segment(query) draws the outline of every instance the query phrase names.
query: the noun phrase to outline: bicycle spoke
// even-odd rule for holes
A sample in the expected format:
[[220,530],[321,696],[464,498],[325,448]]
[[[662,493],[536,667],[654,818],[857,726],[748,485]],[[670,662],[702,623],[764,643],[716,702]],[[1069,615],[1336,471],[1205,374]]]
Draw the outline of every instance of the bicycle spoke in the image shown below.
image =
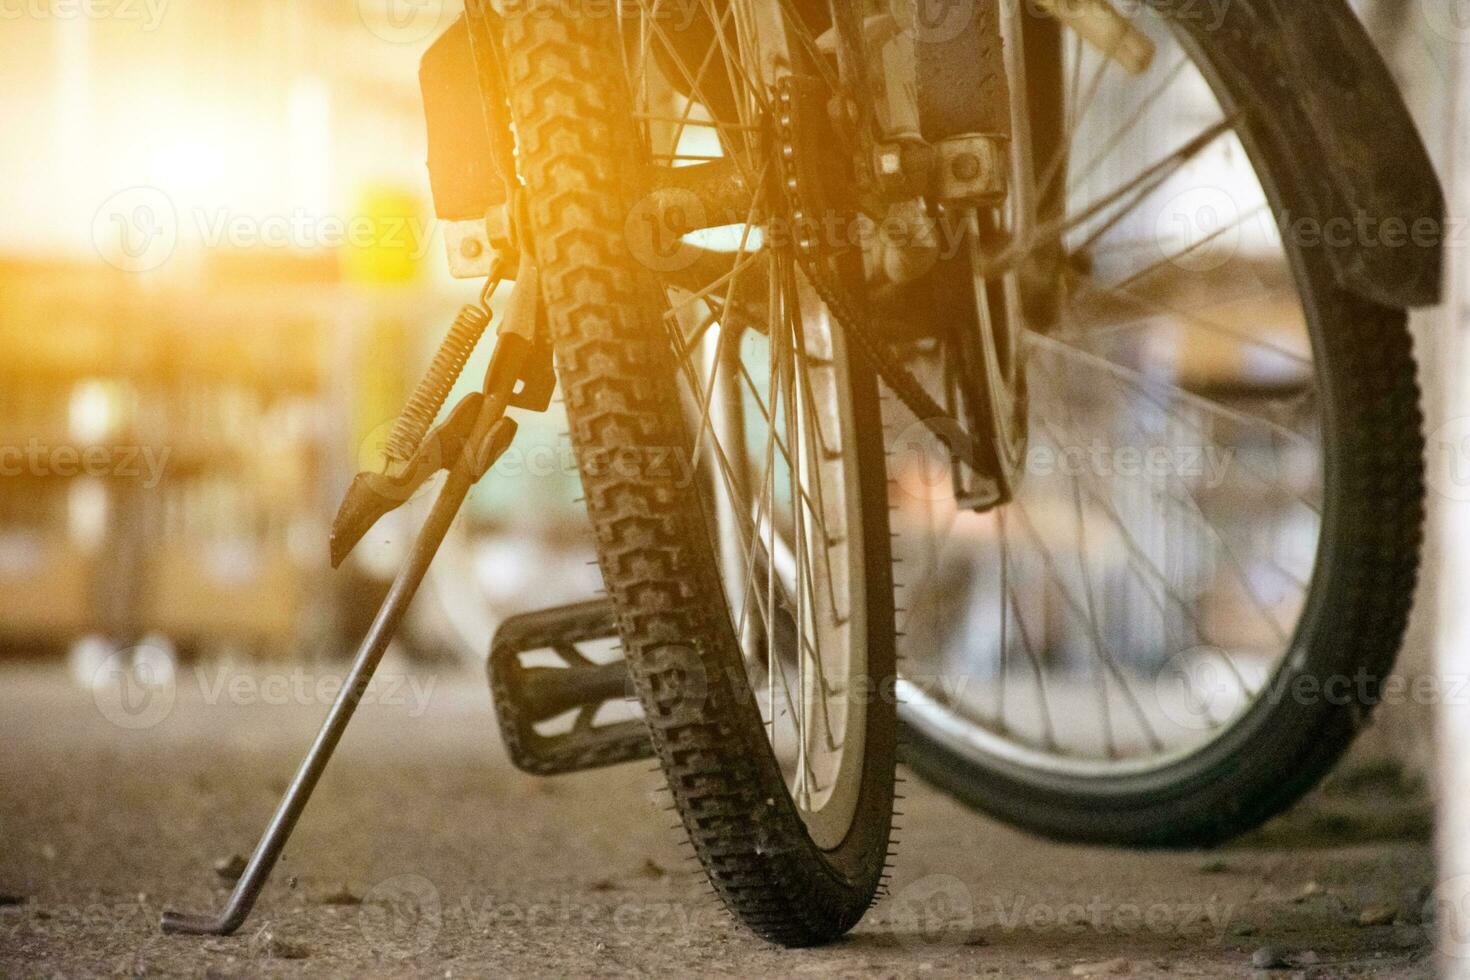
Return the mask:
[[1209,413],[1246,425],[1267,428],[1287,439],[1308,447],[1315,446],[1311,439],[1273,420],[1234,409],[1184,388],[1149,378],[1146,374],[1087,351],[1061,343],[1048,336],[1028,330],[1023,333],[1028,342],[1072,359],[1077,363],[1094,368],[1129,384],[1145,394],[1166,391],[1171,396]]
[[[1036,36],[1042,66],[1053,49],[1064,63],[1022,77],[1044,101],[1029,104],[1048,123],[1042,172],[1015,181],[1044,204],[1030,228],[1003,222],[975,265],[980,296],[1013,276],[1025,298],[991,299],[995,323],[1020,323],[1021,383],[1003,393],[1021,406],[1021,457],[1007,498],[977,516],[954,501],[894,500],[915,554],[905,556],[906,630],[939,630],[934,658],[946,666],[962,662],[990,687],[941,707],[923,700],[915,708],[960,716],[975,735],[970,752],[994,753],[1016,766],[1096,774],[1165,765],[1207,743],[1263,693],[1262,676],[1285,661],[1313,581],[1306,545],[1321,539],[1322,436],[1316,338],[1286,242],[1272,232],[1273,197],[1256,187],[1235,101],[1192,107],[1197,94],[1216,80],[1195,73],[1199,58],[1177,34],[1149,31],[1163,55],[1143,76],[1129,80],[1076,32],[1048,27]],[[1172,701],[1147,699],[1174,659],[1208,647],[1213,669],[1226,671],[1225,701],[1193,724],[1174,718]],[[1224,188],[1234,203],[1214,223],[1165,226],[1159,202],[1196,186]],[[1068,450],[1091,445],[1141,458],[1139,471],[1083,464],[1045,473],[1030,470],[1032,448],[1072,463]],[[946,402],[984,427],[1006,401],[987,392],[985,377]],[[1162,453],[1189,448],[1200,469],[1152,469]],[[984,536],[985,560],[963,561],[977,534]],[[942,344],[932,357],[942,369],[952,356]],[[959,575],[964,600],[946,598]],[[925,382],[957,383],[938,369]],[[908,419],[902,409],[891,414],[896,430]]]
[[1199,251],[1216,241],[1222,236],[1240,228],[1248,221],[1268,211],[1269,205],[1263,202],[1249,211],[1240,215],[1232,222],[1212,231],[1200,239],[1173,253],[1162,257],[1118,283],[1103,287],[1109,290],[1124,291],[1162,270]]
[[1186,55],[1181,55],[1175,65],[1142,100],[1134,112],[1103,146],[1082,168],[1077,180],[1069,182],[1068,191],[1078,190],[1080,182],[1092,174],[1123,142],[1148,112],[1177,80],[1179,76],[1190,63]]
[[[1088,627],[1089,637],[1095,645],[1094,650],[1100,661],[1117,681],[1119,671],[1115,656],[1090,619],[1067,588],[1056,567],[1054,557],[1027,514],[1024,506],[1017,500],[1015,504],[1015,513],[1037,548],[1054,581],[1058,583],[1058,591],[1069,611]],[[1149,726],[1129,686],[1120,681],[1120,687],[1131,710],[1143,726]],[[1111,728],[1107,735],[1111,746]]]
[[[1061,749],[1057,741],[1047,693],[1046,674],[1024,618],[1019,608],[1015,590],[1011,586],[1002,597],[1003,608],[1009,607],[1015,610],[1015,623],[1027,660],[1031,667],[1037,688],[1038,712],[1043,728],[1043,745],[1054,752]],[[1011,549],[1004,508],[996,513],[999,538],[1002,543],[1002,555],[1003,567],[1009,568],[1011,560]]]
[[1150,312],[1155,316],[1177,321],[1269,352],[1300,366],[1309,367],[1314,363],[1310,358],[1277,344],[1243,333],[1235,328],[1156,300],[1146,298],[1122,287],[1097,284],[1094,288],[1094,292],[1118,299]]
[[993,280],[1014,269],[1037,248],[1080,228],[1125,199],[1131,198],[1128,204],[1109,216],[1102,227],[1092,232],[1087,241],[1076,251],[1084,251],[1093,241],[1126,217],[1144,200],[1204,149],[1225,133],[1232,130],[1236,121],[1234,117],[1227,117],[1199,134],[1166,156],[1150,165],[1137,176],[1081,209],[1077,215],[1058,218],[1038,228],[1028,241],[1011,246],[994,259],[984,262],[979,274],[985,280]]
[[[1090,478],[1087,493],[1106,514],[1122,540],[1129,555],[1129,565],[1142,580],[1142,573],[1147,572],[1158,584],[1165,598],[1174,604],[1194,626],[1196,639],[1204,640],[1203,627],[1192,605],[1182,597],[1167,575],[1152,561],[1112,504],[1107,493],[1098,487],[1096,475],[1084,470]],[[1236,681],[1248,695],[1254,695],[1248,689],[1233,659],[1226,655]],[[1058,438],[1060,434],[1052,424],[1043,419],[1043,425],[1060,444],[1066,441]],[[1162,603],[1150,588],[1147,593],[1163,615],[1164,611]],[[1072,477],[1074,484],[1078,483],[1075,473]],[[1269,624],[1279,629],[1272,619]],[[1077,519],[1081,520],[1080,508]]]

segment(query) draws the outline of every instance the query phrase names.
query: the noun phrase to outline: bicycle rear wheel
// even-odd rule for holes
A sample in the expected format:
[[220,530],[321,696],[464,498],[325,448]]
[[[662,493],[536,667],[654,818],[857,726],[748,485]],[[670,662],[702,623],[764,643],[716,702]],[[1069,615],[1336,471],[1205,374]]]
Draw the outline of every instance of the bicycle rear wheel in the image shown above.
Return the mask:
[[[1030,299],[1005,308],[1023,321],[1025,448],[1014,496],[979,514],[952,499],[942,456],[909,417],[893,414],[896,546],[905,598],[901,712],[913,768],[973,806],[1050,837],[1138,845],[1210,844],[1251,828],[1293,802],[1328,770],[1366,721],[1402,637],[1415,579],[1423,515],[1421,416],[1405,315],[1346,293],[1301,229],[1321,220],[1314,175],[1294,168],[1248,13],[1235,4],[1213,28],[1166,4],[1130,19],[1158,47],[1151,68],[1136,77],[1073,34],[1007,3],[1010,48],[1034,60],[1011,80],[1030,97],[1032,118],[1054,122],[1016,145],[1013,209],[1000,220],[1028,252],[1008,284],[977,277],[981,302],[1004,308],[1004,286]],[[1018,38],[1026,30],[1053,37],[1051,47]]]

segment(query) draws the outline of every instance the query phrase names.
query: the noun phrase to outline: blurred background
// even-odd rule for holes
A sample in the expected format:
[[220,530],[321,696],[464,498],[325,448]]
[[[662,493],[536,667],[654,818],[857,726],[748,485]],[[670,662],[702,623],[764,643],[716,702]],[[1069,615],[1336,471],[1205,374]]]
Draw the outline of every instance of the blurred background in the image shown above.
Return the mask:
[[[72,7],[31,0],[2,8],[0,72],[7,98],[0,205],[0,642],[7,658],[65,662],[81,684],[92,684],[117,652],[145,646],[161,665],[204,659],[312,661],[342,657],[367,624],[422,510],[411,505],[385,519],[339,572],[327,567],[327,525],[350,476],[371,462],[404,400],[459,305],[474,298],[475,284],[451,280],[428,198],[425,137],[416,77],[419,55],[459,11],[450,0],[231,0],[108,0]],[[591,595],[599,586],[580,511],[578,483],[556,404],[546,416],[528,418],[514,449],[475,491],[400,639],[399,654],[416,659],[476,662],[504,615]],[[1398,74],[1436,160],[1444,159],[1451,54],[1460,36],[1450,3],[1367,0],[1356,5]],[[1429,706],[1402,705],[1381,722],[1393,754],[1421,770],[1428,762]],[[1404,668],[1427,670],[1428,612],[1418,613]],[[1433,353],[1435,314],[1421,317],[1422,350]],[[472,363],[461,385],[473,385],[483,364]]]
[[[8,171],[0,191],[0,447],[0,643],[10,656],[66,658],[83,681],[117,649],[142,642],[173,657],[316,658],[335,656],[365,628],[418,514],[411,506],[383,523],[343,571],[328,575],[326,528],[353,473],[368,465],[448,323],[479,285],[451,281],[428,199],[417,65],[423,49],[457,13],[457,5],[241,0],[226,5],[181,0],[121,1],[71,16],[6,14],[0,44],[8,113],[0,142]],[[529,421],[513,455],[477,491],[401,643],[405,652],[426,658],[482,651],[499,614],[589,593],[597,585],[580,529],[575,475],[555,411]]]

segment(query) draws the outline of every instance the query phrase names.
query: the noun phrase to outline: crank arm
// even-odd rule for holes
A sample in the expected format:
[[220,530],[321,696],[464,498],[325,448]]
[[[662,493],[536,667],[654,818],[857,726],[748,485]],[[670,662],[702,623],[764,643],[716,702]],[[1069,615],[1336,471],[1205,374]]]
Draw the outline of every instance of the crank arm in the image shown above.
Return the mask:
[[223,911],[213,916],[165,911],[160,925],[165,933],[227,936],[237,930],[249,914],[368,685],[388,645],[470,488],[508,447],[517,428],[513,420],[502,417],[489,424],[481,441],[449,468],[448,477],[414,543],[409,559],[400,571],[359,648],[345,682],[234,889]]

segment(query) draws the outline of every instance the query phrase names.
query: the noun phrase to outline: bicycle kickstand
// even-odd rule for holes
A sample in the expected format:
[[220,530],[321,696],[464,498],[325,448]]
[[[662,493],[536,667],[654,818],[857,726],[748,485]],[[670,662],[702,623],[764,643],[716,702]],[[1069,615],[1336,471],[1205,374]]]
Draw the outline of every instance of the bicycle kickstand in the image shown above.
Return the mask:
[[[165,911],[160,925],[165,933],[229,935],[239,928],[253,907],[426,572],[469,491],[504,452],[515,435],[516,423],[504,415],[508,406],[544,411],[554,386],[549,345],[542,326],[535,266],[523,256],[482,389],[465,397],[438,428],[409,442],[413,453],[395,473],[360,473],[353,481],[333,525],[331,549],[334,568],[379,518],[404,502],[440,468],[448,470],[447,478],[403,565],[359,647],[343,685],[221,913],[209,916]],[[427,417],[432,421],[455,379],[432,371],[419,389],[432,388]],[[498,280],[493,276],[481,301],[489,296]],[[478,310],[488,324],[488,308]]]

